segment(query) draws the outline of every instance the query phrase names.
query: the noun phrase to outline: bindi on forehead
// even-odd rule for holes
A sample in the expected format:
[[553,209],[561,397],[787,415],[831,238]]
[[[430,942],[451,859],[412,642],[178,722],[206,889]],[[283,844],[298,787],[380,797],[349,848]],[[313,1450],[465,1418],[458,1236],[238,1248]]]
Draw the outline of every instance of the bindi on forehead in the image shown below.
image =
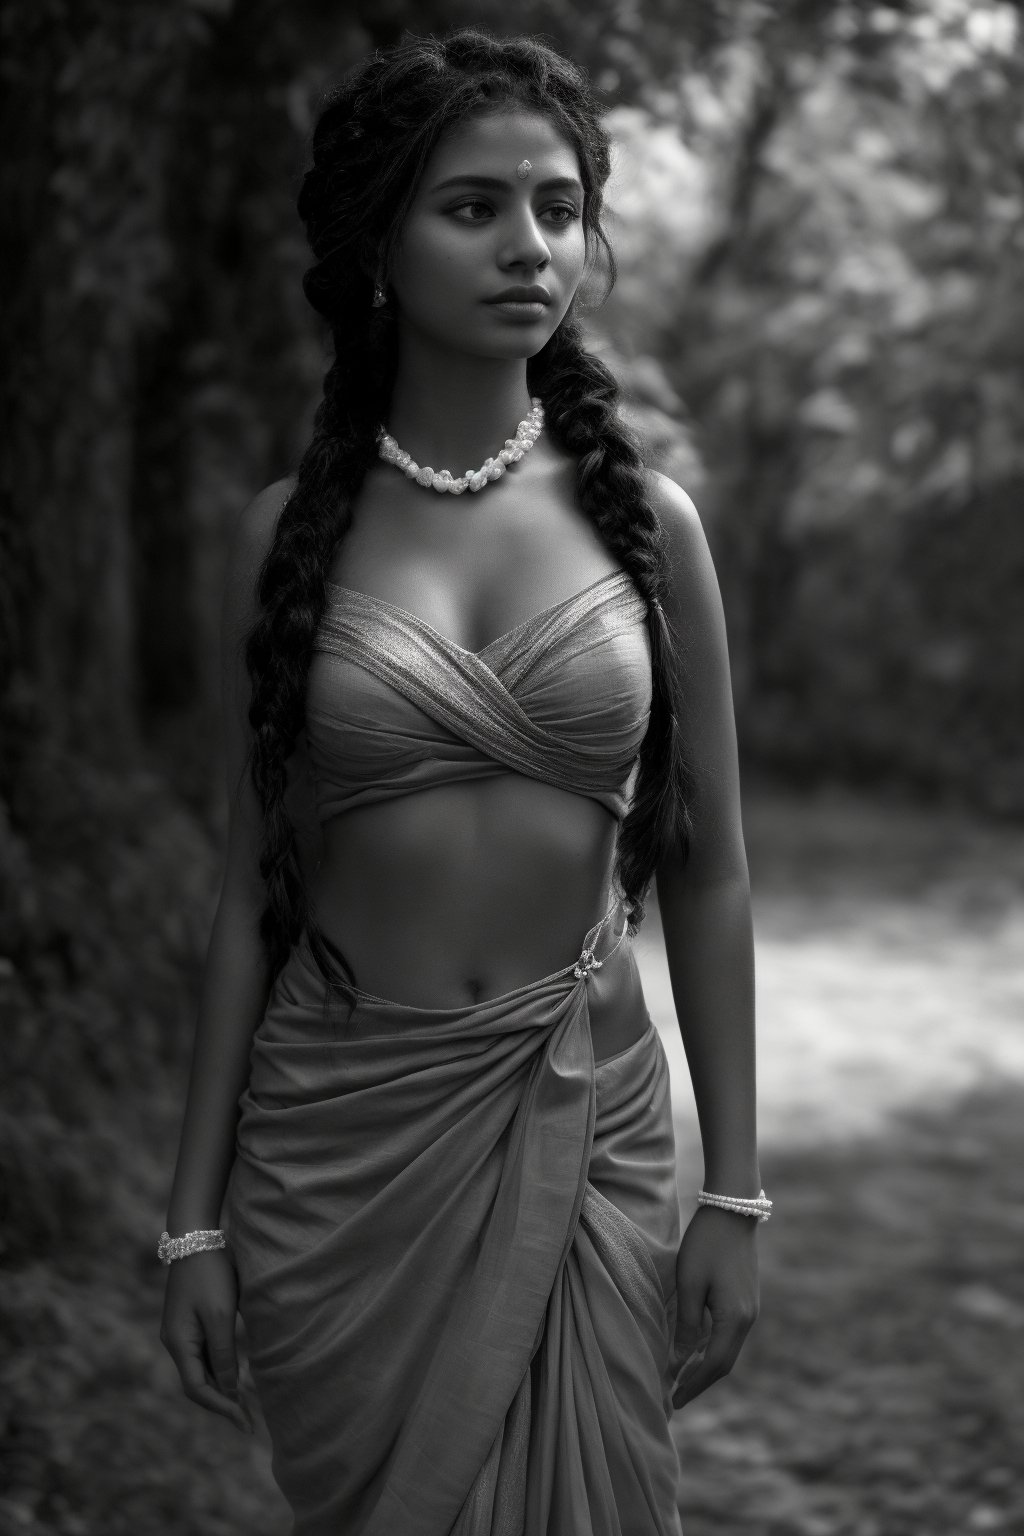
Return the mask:
[[518,167],[528,161],[530,184],[556,177],[574,179],[579,186],[579,166],[575,150],[548,119],[538,113],[504,112],[474,118],[453,127],[438,143],[431,158],[429,177],[432,183],[446,182],[458,176],[463,178],[516,179]]

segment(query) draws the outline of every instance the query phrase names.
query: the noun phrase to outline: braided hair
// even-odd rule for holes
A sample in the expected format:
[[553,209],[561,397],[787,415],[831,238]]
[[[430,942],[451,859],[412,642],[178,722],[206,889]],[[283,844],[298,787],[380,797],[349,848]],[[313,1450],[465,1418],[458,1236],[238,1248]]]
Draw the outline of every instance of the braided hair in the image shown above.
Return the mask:
[[[260,926],[272,974],[278,973],[303,929],[312,929],[295,833],[286,809],[287,765],[304,722],[305,688],[316,635],[326,606],[328,574],[335,550],[351,526],[353,504],[377,452],[377,438],[387,419],[397,360],[394,318],[371,303],[376,272],[387,272],[425,164],[441,135],[458,121],[514,106],[546,116],[577,152],[584,191],[583,222],[590,256],[603,258],[611,284],[615,263],[600,220],[602,192],[610,170],[610,142],[583,72],[551,48],[530,38],[501,39],[467,27],[438,38],[409,38],[364,60],[331,92],[313,133],[313,163],[304,178],[297,203],[316,262],[304,276],[304,293],[331,328],[335,354],[293,492],[284,507],[257,582],[259,614],[245,645],[251,683],[252,775],[263,811],[264,833],[260,865],[268,899]],[[663,849],[688,846],[687,776],[674,715],[676,656],[660,602],[667,567],[639,447],[617,412],[618,385],[606,367],[585,349],[572,309],[542,350],[527,363],[528,386],[543,402],[553,439],[577,460],[578,502],[648,605],[654,695],[629,812],[618,831],[616,874],[634,933],[644,918],[644,898]]]

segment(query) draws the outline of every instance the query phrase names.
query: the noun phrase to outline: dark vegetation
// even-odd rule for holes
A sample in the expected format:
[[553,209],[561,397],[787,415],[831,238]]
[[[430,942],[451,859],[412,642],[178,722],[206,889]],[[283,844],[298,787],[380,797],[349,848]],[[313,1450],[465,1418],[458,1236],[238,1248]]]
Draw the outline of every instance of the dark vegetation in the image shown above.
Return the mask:
[[[261,1533],[280,1529],[260,1455],[179,1399],[155,1338],[161,1277],[150,1253],[166,1191],[221,832],[215,654],[220,564],[232,515],[296,460],[322,374],[323,350],[298,289],[305,256],[292,205],[315,97],[328,76],[372,43],[469,19],[507,27],[506,10],[489,0],[351,7],[324,0],[136,0],[9,0],[0,15],[4,318],[0,344],[4,438],[0,512],[0,1217],[0,1531]],[[705,511],[729,610],[741,730],[747,757],[805,780],[830,775],[961,799],[1008,817],[1024,811],[1022,417],[1021,49],[1019,8],[1003,4],[713,3],[678,8],[671,0],[527,0],[514,26],[544,32],[590,66],[626,141],[667,146],[665,163],[621,191],[623,285],[594,332],[617,357],[640,423]],[[868,1147],[775,1172],[793,1214],[766,1248],[770,1314],[743,1378],[685,1421],[692,1536],[725,1528],[864,1536],[1024,1527],[1003,1473],[1016,1397],[1000,1367],[1022,1297],[1011,1270],[1021,1132],[1008,1099],[962,1105],[955,1154],[943,1119],[908,1126],[898,1156]],[[901,1463],[889,1449],[930,1401]],[[748,1446],[766,1470],[750,1494]],[[892,1230],[912,1236],[887,1268]],[[960,1295],[956,1327],[932,1322]],[[852,1217],[828,1204],[849,1191]],[[944,1455],[950,1424],[963,1454]]]

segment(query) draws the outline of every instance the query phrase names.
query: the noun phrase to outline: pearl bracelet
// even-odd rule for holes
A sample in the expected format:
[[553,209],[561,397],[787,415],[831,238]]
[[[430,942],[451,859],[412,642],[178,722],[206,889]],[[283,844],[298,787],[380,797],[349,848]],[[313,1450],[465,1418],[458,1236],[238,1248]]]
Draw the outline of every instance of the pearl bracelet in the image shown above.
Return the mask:
[[757,1197],[734,1197],[706,1191],[702,1188],[697,1194],[698,1204],[713,1206],[739,1214],[755,1218],[760,1222],[767,1221],[772,1213],[773,1203],[766,1195],[763,1187]]
[[157,1255],[161,1263],[168,1266],[174,1261],[202,1252],[213,1251],[226,1248],[226,1235],[222,1229],[207,1229],[192,1231],[181,1236],[172,1238],[166,1230],[162,1233],[158,1244]]

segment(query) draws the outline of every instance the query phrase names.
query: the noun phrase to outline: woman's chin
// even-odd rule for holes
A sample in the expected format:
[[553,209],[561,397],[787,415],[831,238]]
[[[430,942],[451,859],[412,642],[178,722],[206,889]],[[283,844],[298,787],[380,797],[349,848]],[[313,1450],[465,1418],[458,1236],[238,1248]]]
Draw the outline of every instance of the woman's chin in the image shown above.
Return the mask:
[[418,331],[419,342],[435,348],[449,355],[460,354],[469,359],[500,361],[511,361],[527,359],[537,355],[547,343],[557,328],[557,323],[551,324],[551,317],[545,315],[527,322],[491,324],[485,328],[454,323],[441,334]]

